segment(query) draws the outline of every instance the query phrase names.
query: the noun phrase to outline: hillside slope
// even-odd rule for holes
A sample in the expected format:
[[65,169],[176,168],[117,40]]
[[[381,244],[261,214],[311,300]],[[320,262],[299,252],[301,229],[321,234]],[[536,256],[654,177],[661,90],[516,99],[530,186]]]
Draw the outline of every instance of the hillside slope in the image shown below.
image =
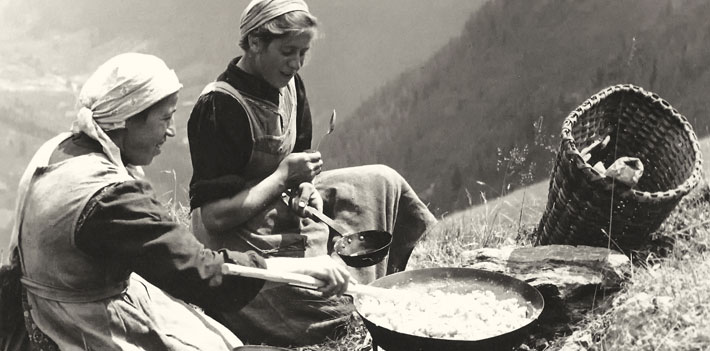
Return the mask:
[[667,0],[597,1],[544,0],[532,1],[499,0],[488,2],[469,19],[461,36],[453,40],[422,67],[410,70],[377,91],[322,144],[330,167],[383,162],[399,170],[438,214],[464,208],[470,205],[466,193],[484,191],[491,197],[530,183],[547,179],[557,146],[561,122],[567,114],[587,98],[608,85],[630,82],[657,93],[686,115],[700,135],[708,134],[710,103],[706,96],[710,83],[710,21],[710,3],[698,0],[676,1]]

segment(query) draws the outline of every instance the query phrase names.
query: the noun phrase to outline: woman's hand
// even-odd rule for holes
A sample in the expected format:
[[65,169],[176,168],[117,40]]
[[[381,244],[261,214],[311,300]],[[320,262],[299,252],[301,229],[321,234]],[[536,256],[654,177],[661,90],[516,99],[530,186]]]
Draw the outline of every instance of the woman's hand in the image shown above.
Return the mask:
[[323,208],[323,200],[313,184],[309,182],[305,182],[300,184],[298,188],[291,192],[290,206],[298,215],[304,218],[308,218],[309,217],[306,211],[306,205],[314,208],[322,212]]
[[303,182],[311,182],[315,176],[321,173],[321,169],[323,164],[320,152],[315,151],[313,152],[303,152],[290,154],[283,159],[275,172],[283,178],[287,188],[292,188]]
[[320,280],[325,284],[318,289],[325,297],[336,295],[341,295],[347,291],[348,285],[352,279],[354,283],[356,283],[346,268],[328,256],[327,255],[304,258],[288,258],[282,257],[266,259],[267,268],[284,272],[304,274]]

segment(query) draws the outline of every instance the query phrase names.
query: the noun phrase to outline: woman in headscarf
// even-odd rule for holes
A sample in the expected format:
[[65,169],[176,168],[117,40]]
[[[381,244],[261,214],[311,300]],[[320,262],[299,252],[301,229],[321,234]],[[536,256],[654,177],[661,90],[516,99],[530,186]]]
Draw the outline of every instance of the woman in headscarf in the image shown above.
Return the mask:
[[322,260],[266,259],[252,252],[216,251],[207,249],[170,217],[154,195],[149,183],[142,179],[140,167],[151,163],[168,137],[175,135],[173,118],[181,85],[174,72],[155,56],[128,52],[112,58],[98,68],[83,86],[79,99],[81,107],[71,133],[63,133],[45,143],[34,156],[20,182],[16,219],[10,251],[21,267],[23,285],[29,310],[28,319],[63,350],[231,350],[242,343],[232,332],[188,303],[199,305],[206,309],[220,309],[224,304],[236,309],[244,305],[260,291],[264,281],[222,275],[222,264],[229,263],[307,274],[325,281],[327,286],[322,288],[325,295],[342,293],[347,287],[348,273],[339,266],[324,264]]
[[[333,249],[334,237],[325,225],[307,218],[303,207],[309,205],[324,212],[349,231],[382,230],[394,234],[388,259],[374,266],[358,269],[347,267],[360,282],[366,283],[386,274],[404,270],[412,250],[422,235],[436,220],[402,177],[388,166],[375,165],[334,170],[321,173],[321,153],[311,150],[311,115],[303,81],[298,73],[317,33],[317,21],[303,0],[253,0],[243,11],[240,24],[241,37],[239,43],[245,55],[233,59],[222,74],[205,88],[193,109],[188,125],[188,134],[194,173],[190,186],[193,231],[209,248],[225,247],[239,251],[254,250],[264,257],[286,256],[305,257],[327,254],[339,260]],[[340,297],[321,299],[299,288],[285,287],[261,293],[241,310],[220,310],[219,319],[239,336],[251,342],[285,345],[313,344],[337,335],[338,327],[344,324],[353,310],[351,300]],[[282,202],[281,194],[288,191],[295,200],[289,206]]]

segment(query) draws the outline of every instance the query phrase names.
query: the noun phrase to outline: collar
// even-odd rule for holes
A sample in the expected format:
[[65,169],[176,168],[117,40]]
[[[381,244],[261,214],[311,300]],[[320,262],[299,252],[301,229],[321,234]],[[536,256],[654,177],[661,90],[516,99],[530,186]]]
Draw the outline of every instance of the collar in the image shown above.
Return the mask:
[[226,69],[218,78],[218,79],[226,82],[233,86],[234,88],[247,95],[268,101],[278,106],[280,93],[279,89],[275,88],[261,78],[246,72],[237,66],[238,61],[241,59],[241,56],[233,59],[229,64]]

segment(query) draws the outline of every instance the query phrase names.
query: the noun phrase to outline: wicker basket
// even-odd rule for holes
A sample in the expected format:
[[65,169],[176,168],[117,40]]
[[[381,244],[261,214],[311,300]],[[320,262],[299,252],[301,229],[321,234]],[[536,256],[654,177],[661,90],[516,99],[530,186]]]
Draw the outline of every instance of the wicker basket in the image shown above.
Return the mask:
[[[549,186],[548,203],[537,229],[538,244],[565,244],[610,247],[626,252],[643,248],[650,242],[651,233],[657,230],[683,196],[695,187],[700,179],[702,159],[696,135],[686,118],[657,95],[629,84],[611,86],[594,95],[567,116],[562,127],[560,151],[558,151]],[[579,151],[606,136],[610,137],[608,154],[602,160],[607,165],[620,157],[626,156],[639,158],[644,166],[644,172],[635,187],[631,187],[604,175],[585,161]]]

